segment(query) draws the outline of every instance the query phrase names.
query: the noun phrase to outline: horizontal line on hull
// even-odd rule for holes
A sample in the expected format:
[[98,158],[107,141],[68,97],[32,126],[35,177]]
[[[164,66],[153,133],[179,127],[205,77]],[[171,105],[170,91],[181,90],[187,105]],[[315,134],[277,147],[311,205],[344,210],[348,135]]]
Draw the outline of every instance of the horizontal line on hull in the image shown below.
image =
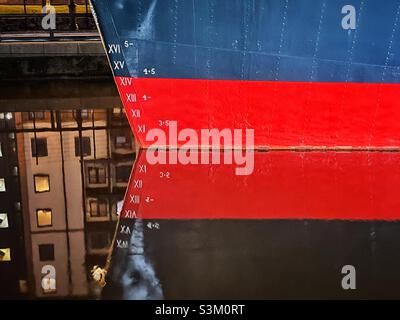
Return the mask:
[[164,41],[153,40],[139,39],[131,38],[131,40],[136,41],[146,42],[153,43],[158,43],[172,46],[173,47],[179,46],[193,48],[194,50],[197,48],[206,49],[210,49],[220,51],[231,52],[245,54],[255,54],[264,56],[284,58],[289,58],[301,60],[317,60],[322,62],[326,62],[341,63],[347,65],[364,66],[368,66],[382,68],[386,70],[396,69],[399,74],[400,72],[400,66],[393,65],[385,66],[386,65],[373,64],[343,60],[339,60],[322,58],[314,58],[313,56],[305,57],[284,54],[274,53],[268,53],[257,51],[248,50],[248,51],[232,49],[207,46],[179,43],[175,43]]
[[229,147],[217,148],[209,146],[197,146],[184,146],[177,148],[178,147],[160,146],[155,147],[147,146],[143,146],[142,149],[149,150],[163,150],[167,151],[182,150],[190,150],[203,152],[208,151],[208,152],[223,151],[245,150],[259,152],[289,151],[298,152],[335,151],[333,152],[400,152],[400,147],[365,147],[343,146],[334,147],[312,146],[277,146],[273,147],[265,146],[259,146],[251,148]]
[[143,217],[129,218],[121,217],[119,221],[121,222],[126,221],[133,221],[137,220],[150,221],[148,222],[154,221],[158,222],[162,221],[169,222],[175,221],[174,222],[182,221],[180,222],[197,221],[213,222],[232,221],[249,221],[272,222],[291,222],[295,223],[308,222],[328,222],[332,222],[333,223],[338,222],[361,223],[375,222],[386,223],[400,223],[400,218],[387,219],[383,218],[370,218],[352,217],[350,214],[348,217],[338,218],[311,218],[306,216],[302,217],[291,216],[285,217],[255,217],[253,218],[251,214],[246,214],[247,216],[240,217],[231,215],[233,216],[209,217],[191,217],[189,216],[184,218],[180,217],[169,217],[161,216]]
[[124,78],[129,78],[135,80],[160,80],[169,81],[191,81],[218,82],[229,82],[254,83],[263,83],[272,85],[277,83],[280,84],[291,84],[289,85],[299,84],[327,86],[331,85],[338,86],[342,85],[345,86],[353,85],[360,86],[369,86],[373,87],[380,86],[391,86],[400,87],[400,83],[386,82],[359,82],[327,81],[311,81],[303,80],[305,81],[293,80],[273,80],[269,79],[263,80],[258,79],[254,80],[250,79],[218,79],[196,78],[169,77],[152,77],[150,76],[146,77],[126,76],[122,76],[116,75],[113,77],[117,79]]

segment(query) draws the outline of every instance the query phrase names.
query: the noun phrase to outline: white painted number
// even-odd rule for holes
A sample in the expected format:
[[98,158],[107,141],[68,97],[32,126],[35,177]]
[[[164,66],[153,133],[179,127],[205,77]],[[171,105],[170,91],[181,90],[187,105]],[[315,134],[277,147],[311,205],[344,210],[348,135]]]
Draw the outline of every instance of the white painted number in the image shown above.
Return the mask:
[[170,177],[170,172],[160,172],[160,178],[164,178],[169,179]]
[[124,68],[125,61],[113,61],[114,65],[114,70],[119,70]]
[[111,54],[117,53],[121,53],[120,46],[121,45],[112,44],[110,44],[108,45],[109,49],[108,53]]
[[164,126],[168,127],[169,125],[169,120],[164,120],[166,121],[159,120],[158,123],[160,127]]
[[147,75],[155,75],[156,73],[156,69],[154,68],[144,68],[143,71],[144,74]]

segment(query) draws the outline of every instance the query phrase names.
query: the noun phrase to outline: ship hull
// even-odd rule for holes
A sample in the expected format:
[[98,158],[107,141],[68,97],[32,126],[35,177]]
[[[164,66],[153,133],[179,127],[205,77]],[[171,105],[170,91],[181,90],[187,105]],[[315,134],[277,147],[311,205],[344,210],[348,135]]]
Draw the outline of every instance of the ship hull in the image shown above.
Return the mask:
[[[371,152],[260,152],[256,154],[254,174],[248,177],[234,175],[235,166],[165,164],[149,165],[145,155],[152,150],[142,150],[135,163],[120,216],[106,286],[101,294],[104,299],[188,299],[272,299],[283,298],[298,299],[399,298],[398,284],[400,280],[398,269],[400,264],[399,237],[400,200],[396,193],[400,178],[398,167],[400,153]],[[357,267],[357,290],[345,291],[341,285],[343,266],[350,265]],[[166,158],[173,159],[177,152],[165,152]]]
[[[397,149],[400,145],[400,109],[397,105],[400,91],[400,86],[393,84],[382,85],[354,83],[348,84],[334,83],[286,82],[262,81],[203,80],[185,79],[152,79],[142,78],[132,79],[132,85],[121,85],[127,83],[127,78],[116,78],[121,97],[126,97],[133,93],[136,95],[136,102],[125,101],[124,105],[133,131],[143,146],[149,146],[154,142],[146,137],[146,132],[155,127],[165,132],[166,146],[181,146],[187,143],[185,139],[174,141],[170,138],[168,124],[172,121],[176,121],[178,132],[187,128],[194,129],[200,138],[202,129],[254,129],[254,144],[256,148],[336,148],[373,149],[386,148]],[[212,146],[210,141],[205,141],[203,147]],[[221,144],[231,144],[222,139]]]
[[[168,122],[176,121],[179,129],[191,128],[200,133],[200,129],[254,129],[254,147],[279,148],[313,147],[318,148],[399,148],[400,144],[398,118],[400,114],[396,101],[400,91],[400,51],[399,30],[400,4],[396,1],[354,1],[353,12],[340,0],[297,1],[253,0],[166,1],[148,0],[136,1],[122,0],[116,1],[92,0],[94,10],[118,88],[133,130],[144,148],[152,144],[147,135],[152,128],[168,132]],[[167,138],[165,145],[176,146],[184,143]],[[234,143],[222,142],[229,147]]]

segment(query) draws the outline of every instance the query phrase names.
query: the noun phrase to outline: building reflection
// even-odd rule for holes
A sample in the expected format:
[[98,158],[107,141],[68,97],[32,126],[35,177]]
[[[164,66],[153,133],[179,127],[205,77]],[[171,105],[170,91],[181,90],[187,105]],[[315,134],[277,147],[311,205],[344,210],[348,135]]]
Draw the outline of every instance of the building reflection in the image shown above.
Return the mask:
[[[0,113],[1,144],[0,189],[1,234],[0,251],[2,252],[0,265],[2,277],[9,280],[0,292],[5,297],[96,297],[98,286],[91,281],[90,270],[94,265],[104,265],[114,233],[117,220],[117,205],[123,198],[136,153],[137,147],[128,125],[123,109],[117,108],[44,110],[32,112],[16,112]],[[43,267],[48,265],[53,266],[56,272],[56,288],[43,288],[42,281],[46,274]]]

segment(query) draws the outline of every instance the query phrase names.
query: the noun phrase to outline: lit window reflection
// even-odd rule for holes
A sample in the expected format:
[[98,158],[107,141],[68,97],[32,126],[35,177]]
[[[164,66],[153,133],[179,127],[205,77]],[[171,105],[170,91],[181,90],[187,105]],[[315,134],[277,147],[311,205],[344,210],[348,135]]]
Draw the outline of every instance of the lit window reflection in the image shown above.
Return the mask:
[[45,227],[52,226],[52,210],[50,209],[38,209],[37,212],[37,223],[39,227]]
[[37,193],[48,192],[50,191],[49,175],[35,175],[34,178],[35,190]]
[[0,262],[4,262],[11,261],[11,252],[10,248],[0,248]]

